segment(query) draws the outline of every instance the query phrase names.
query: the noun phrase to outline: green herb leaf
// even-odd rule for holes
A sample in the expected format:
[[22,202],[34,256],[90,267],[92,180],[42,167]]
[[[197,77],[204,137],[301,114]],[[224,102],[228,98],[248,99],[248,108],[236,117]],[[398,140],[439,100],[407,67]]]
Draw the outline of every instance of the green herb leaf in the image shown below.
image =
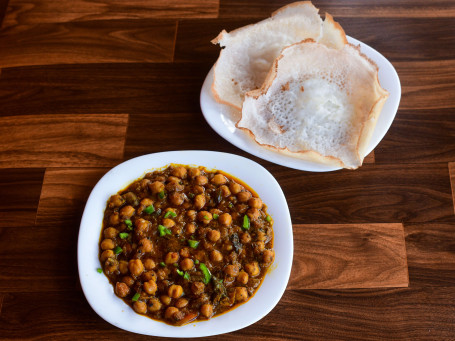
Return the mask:
[[116,246],[114,249],[114,253],[117,255],[123,252],[123,250],[120,246]]
[[196,265],[199,264],[199,260],[196,259],[195,262]]
[[158,225],[159,236],[160,235],[162,237],[166,235],[170,235],[173,233],[170,230],[162,225]]
[[183,279],[190,280],[190,274],[187,272],[185,272],[183,276],[185,278]]
[[132,297],[132,301],[134,302],[138,301],[138,300],[140,296],[140,294],[138,293],[134,293],[136,294]]
[[147,214],[151,214],[155,212],[155,209],[153,205],[150,205],[146,207],[143,211]]
[[164,214],[164,218],[172,217],[173,218],[177,216],[177,214],[175,212],[171,211],[167,211],[165,215]]
[[163,262],[158,263],[160,264],[160,266],[164,267],[167,265]]
[[101,274],[102,272],[103,274],[103,270],[101,268],[97,268],[97,272]]
[[206,215],[205,215],[202,217],[206,220],[209,220],[209,217]]
[[180,276],[184,276],[184,272],[181,270],[177,269],[176,271]]
[[198,246],[200,242],[195,240],[188,240],[188,244],[191,248],[196,249]]
[[272,218],[268,215],[267,214],[266,220],[267,222],[271,222],[272,220]]
[[219,215],[215,213],[213,215],[213,219],[215,219],[215,220],[219,218]]
[[230,202],[228,206],[230,207],[228,208],[233,208],[234,207],[233,203]]
[[189,198],[193,199],[195,196],[195,194],[193,193],[189,193],[188,196]]
[[158,193],[158,197],[161,199],[164,199],[165,197],[165,193],[166,192],[162,191]]
[[200,270],[201,270],[204,277],[203,278],[203,282],[204,284],[208,284],[209,283],[211,278],[211,274],[209,270],[205,264],[204,263],[200,263],[199,268],[200,266]]
[[119,236],[121,239],[125,239],[128,238],[129,234],[130,233],[122,232],[120,234],[119,232]]
[[243,224],[243,228],[247,230],[250,228],[250,220],[248,216],[246,215],[244,215]]
[[178,263],[174,263],[173,266],[177,268],[178,268]]

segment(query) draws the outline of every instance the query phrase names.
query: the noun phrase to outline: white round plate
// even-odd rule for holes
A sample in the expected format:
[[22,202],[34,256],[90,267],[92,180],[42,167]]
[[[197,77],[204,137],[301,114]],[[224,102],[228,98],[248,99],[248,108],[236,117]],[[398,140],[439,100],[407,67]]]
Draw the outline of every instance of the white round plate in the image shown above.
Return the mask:
[[[238,330],[254,323],[270,312],[279,301],[285,290],[290,274],[293,255],[293,238],[290,214],[284,194],[274,177],[262,166],[244,157],[226,153],[207,151],[172,151],[146,155],[129,160],[117,166],[104,175],[91,192],[82,217],[78,240],[78,263],[79,275],[83,291],[89,303],[96,313],[108,322],[124,330],[147,335],[173,337],[197,337],[215,335]],[[97,272],[100,267],[98,256],[99,241],[105,207],[109,197],[152,170],[165,166],[172,163],[201,166],[211,169],[222,170],[243,181],[256,191],[268,208],[268,212],[274,220],[274,240],[275,260],[257,292],[250,300],[229,312],[207,321],[198,322],[179,327],[168,325],[135,313],[126,303],[116,296],[106,276]]]
[[[244,132],[236,128],[235,125],[239,118],[239,114],[229,106],[216,102],[211,92],[211,88],[213,81],[213,67],[205,79],[201,92],[200,99],[201,110],[208,124],[222,137],[229,142],[241,149],[247,152],[265,160],[291,168],[307,171],[318,172],[334,171],[341,168],[303,160],[284,155],[267,149],[260,146],[250,137]],[[381,86],[389,92],[389,97],[384,105],[368,147],[366,156],[376,147],[385,135],[390,127],[398,109],[401,96],[401,87],[398,75],[392,64],[381,54],[367,45],[355,39],[347,36],[349,43],[356,45],[360,45],[361,51],[370,59],[376,63],[379,69],[379,79]]]

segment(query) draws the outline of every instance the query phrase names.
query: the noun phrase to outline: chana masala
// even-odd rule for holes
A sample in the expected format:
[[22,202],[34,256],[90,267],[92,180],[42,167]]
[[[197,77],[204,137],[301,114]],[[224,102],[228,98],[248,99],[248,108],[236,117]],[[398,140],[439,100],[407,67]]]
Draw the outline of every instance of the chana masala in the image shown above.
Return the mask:
[[110,197],[105,210],[100,243],[100,258],[102,269],[114,287],[114,292],[138,313],[174,325],[182,325],[195,320],[205,320],[234,308],[252,297],[262,282],[267,270],[274,261],[272,220],[260,198],[245,184],[224,172],[180,165],[171,165],[165,169],[152,172],[131,184],[125,189]]

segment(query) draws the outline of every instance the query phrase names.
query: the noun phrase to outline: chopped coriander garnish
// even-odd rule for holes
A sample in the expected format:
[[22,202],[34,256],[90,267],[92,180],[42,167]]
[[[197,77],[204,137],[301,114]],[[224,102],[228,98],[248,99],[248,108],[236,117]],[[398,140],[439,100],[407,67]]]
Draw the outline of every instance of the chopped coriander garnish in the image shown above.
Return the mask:
[[123,252],[123,250],[120,246],[116,246],[114,249],[114,253],[117,255]]
[[155,209],[153,205],[150,205],[146,207],[143,211],[147,214],[151,214],[155,212]]
[[213,219],[215,219],[215,220],[219,218],[219,215],[215,213],[213,215]]
[[164,267],[167,265],[163,262],[158,263],[160,264],[160,266]]
[[100,273],[104,272],[103,271],[101,268],[97,268],[97,272]]
[[165,195],[165,193],[166,192],[162,191],[158,193],[158,197],[161,199],[164,199]]
[[189,198],[193,199],[195,196],[195,194],[193,193],[189,193],[188,196]]
[[195,240],[188,240],[188,244],[191,248],[196,249],[198,246],[200,242]]
[[174,263],[173,266],[177,268],[178,268],[178,263]]
[[233,208],[234,207],[233,203],[230,202],[228,206],[230,207],[228,208]]
[[177,214],[175,212],[171,211],[167,211],[165,215],[164,214],[164,218],[168,218],[171,217],[173,218],[177,216]]
[[128,219],[124,221],[124,222],[127,227],[127,229],[131,231],[133,229],[132,226],[132,221]]
[[134,302],[138,301],[138,300],[140,296],[140,294],[138,293],[134,293],[136,294],[132,297],[132,301]]
[[205,264],[201,262],[199,266],[202,272],[203,276],[203,282],[204,284],[208,284],[209,283],[211,278],[211,274],[209,270]]
[[128,238],[129,234],[130,233],[122,232],[120,234],[119,232],[119,236],[121,239],[125,239]]
[[196,266],[197,265],[199,264],[199,260],[196,259],[195,262]]
[[178,275],[179,274],[180,276],[184,276],[184,272],[181,270],[177,269],[176,271]]
[[159,236],[160,235],[162,237],[166,235],[170,235],[173,233],[170,230],[162,225],[158,225]]
[[187,272],[185,272],[183,276],[185,278],[183,279],[190,280],[190,274]]
[[243,228],[247,230],[250,228],[250,220],[248,216],[246,215],[244,215],[243,222]]
[[267,222],[271,222],[272,218],[268,215],[267,214],[266,220]]
[[206,220],[209,220],[209,217],[206,215],[205,215],[202,217]]

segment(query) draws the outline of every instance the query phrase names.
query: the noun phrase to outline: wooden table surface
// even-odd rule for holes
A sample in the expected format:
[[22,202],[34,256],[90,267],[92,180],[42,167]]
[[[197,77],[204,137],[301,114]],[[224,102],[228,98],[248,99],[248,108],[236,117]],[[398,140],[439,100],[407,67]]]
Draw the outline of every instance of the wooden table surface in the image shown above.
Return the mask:
[[0,339],[113,339],[151,339],[117,329],[100,318],[89,306],[81,290],[77,271],[76,246],[81,213],[90,191],[103,174],[118,163],[136,156],[168,150],[209,149],[243,155],[260,163],[276,177],[287,198],[292,216],[295,245],[294,264],[288,287],[278,305],[265,318],[245,329],[211,339],[292,340],[455,340],[455,222],[453,192],[455,180],[455,0],[342,0],[313,1],[322,13],[329,12],[341,23],[347,34],[368,44],[388,58],[397,70],[402,84],[402,101],[390,131],[359,170],[324,173],[311,173],[289,169],[251,156],[219,137],[204,120],[199,107],[199,89],[220,50],[209,42],[224,28],[229,30],[264,18],[288,1],[234,0],[0,0],[0,212]]

